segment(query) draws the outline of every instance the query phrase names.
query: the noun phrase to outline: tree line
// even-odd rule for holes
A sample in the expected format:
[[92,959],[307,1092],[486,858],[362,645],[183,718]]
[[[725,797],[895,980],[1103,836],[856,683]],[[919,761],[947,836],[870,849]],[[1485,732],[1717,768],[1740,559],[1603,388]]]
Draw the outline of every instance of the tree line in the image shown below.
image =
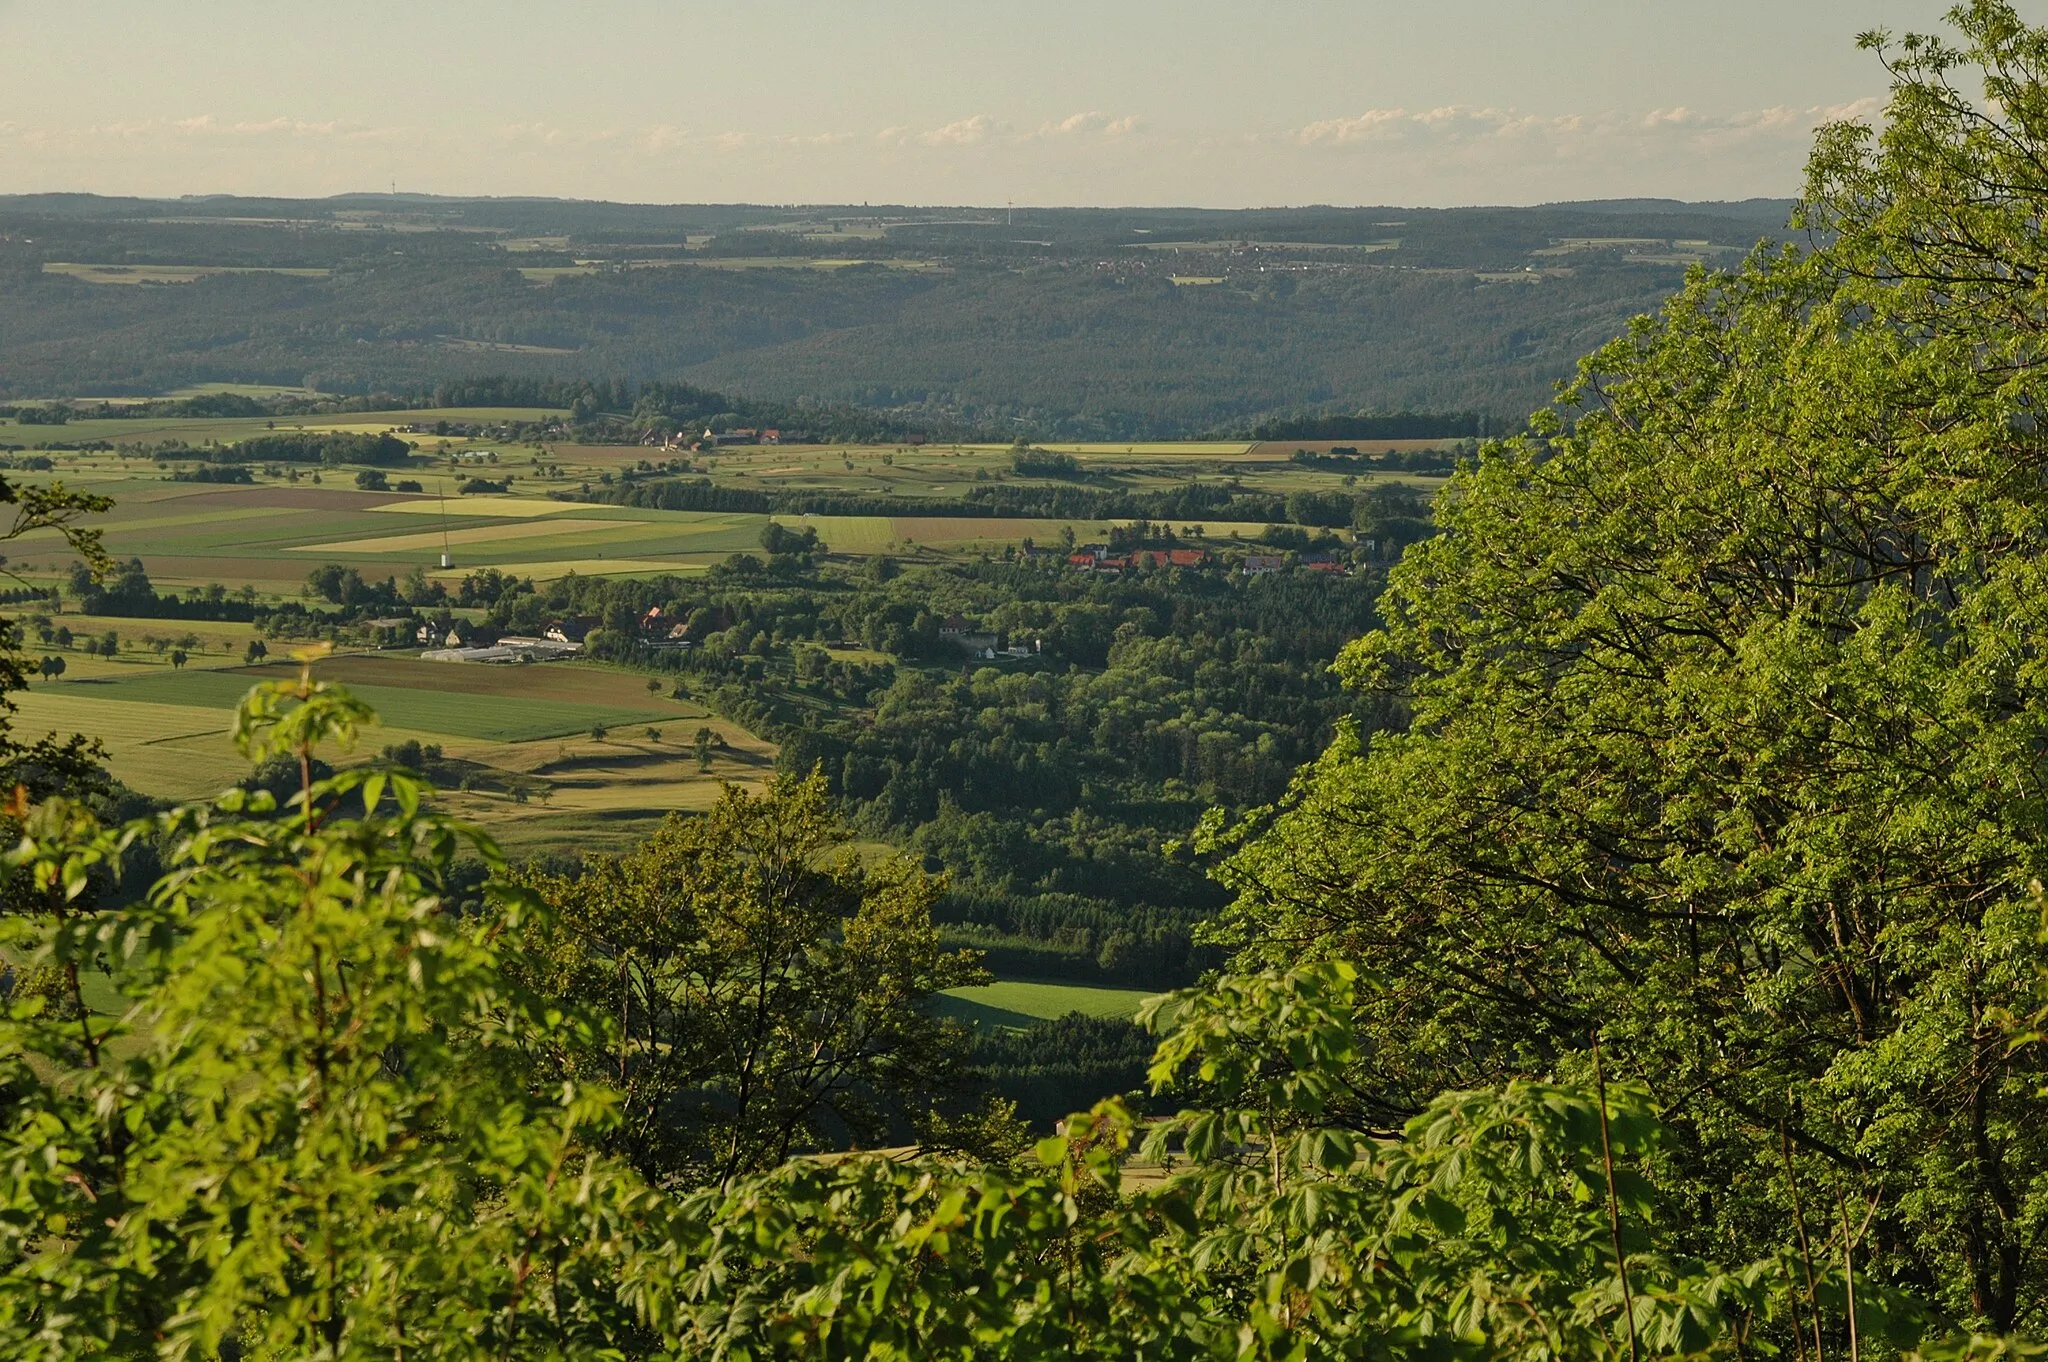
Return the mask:
[[1061,484],[975,486],[960,498],[920,498],[861,493],[795,489],[773,492],[717,486],[707,478],[635,478],[629,474],[619,487],[594,489],[588,500],[653,509],[790,515],[971,517],[1071,520],[1134,519],[1161,523],[1212,520],[1355,528],[1383,539],[1389,554],[1428,533],[1425,498],[1401,482],[1370,485],[1356,492],[1299,492],[1285,495],[1251,490],[1235,479],[1226,483],[1190,482],[1174,488],[1145,492]]

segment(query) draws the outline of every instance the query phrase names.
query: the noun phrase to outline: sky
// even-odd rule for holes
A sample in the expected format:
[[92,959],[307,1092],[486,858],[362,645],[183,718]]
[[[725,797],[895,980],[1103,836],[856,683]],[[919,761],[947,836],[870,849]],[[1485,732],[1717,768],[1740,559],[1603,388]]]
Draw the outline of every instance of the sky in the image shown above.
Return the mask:
[[[310,196],[374,190],[680,202],[1274,206],[1311,203],[1446,206],[1645,196],[1700,200],[1794,195],[1815,124],[1879,112],[1886,75],[1854,39],[1863,30],[1934,31],[1951,0],[1036,0],[183,0],[0,0],[0,193],[75,191],[163,196],[216,193]],[[2048,21],[2048,0],[2021,0],[2028,20]]]

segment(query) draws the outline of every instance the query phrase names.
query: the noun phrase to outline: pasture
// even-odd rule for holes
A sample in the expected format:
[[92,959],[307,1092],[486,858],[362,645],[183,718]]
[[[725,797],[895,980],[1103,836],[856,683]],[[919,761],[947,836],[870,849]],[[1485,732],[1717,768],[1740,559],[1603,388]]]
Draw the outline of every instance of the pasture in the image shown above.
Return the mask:
[[[515,851],[554,848],[619,849],[642,837],[670,811],[708,808],[728,782],[755,785],[773,772],[774,748],[698,706],[646,688],[645,676],[580,662],[501,667],[432,663],[392,654],[340,654],[315,663],[316,676],[344,682],[377,710],[378,722],[349,761],[409,739],[443,751],[442,801],[453,813],[484,825]],[[111,661],[66,652],[67,673],[60,681],[35,680],[19,699],[18,731],[94,734],[106,744],[111,772],[134,788],[175,799],[206,797],[245,777],[248,767],[231,742],[229,727],[233,705],[258,681],[291,678],[292,664],[179,669],[129,653]],[[694,743],[700,728],[715,737],[709,769],[701,769]]]
[[936,1008],[942,1015],[951,1016],[971,1026],[1021,1030],[1039,1021],[1050,1020],[1075,1012],[1098,1018],[1132,1018],[1153,993],[1143,990],[1072,983],[1023,980],[1002,980],[986,985],[948,990],[937,999]]
[[[487,741],[513,743],[568,736],[603,727],[670,722],[685,716],[672,705],[652,703],[650,696],[634,707],[500,694],[484,697],[471,692],[441,689],[438,675],[422,671],[418,685],[350,683],[359,697],[374,707],[386,724],[405,729]],[[295,669],[281,665],[219,670],[154,668],[119,677],[87,677],[68,683],[70,690],[110,704],[139,703],[229,712],[257,681],[289,679]],[[457,664],[416,664],[422,668],[439,667],[462,670]]]

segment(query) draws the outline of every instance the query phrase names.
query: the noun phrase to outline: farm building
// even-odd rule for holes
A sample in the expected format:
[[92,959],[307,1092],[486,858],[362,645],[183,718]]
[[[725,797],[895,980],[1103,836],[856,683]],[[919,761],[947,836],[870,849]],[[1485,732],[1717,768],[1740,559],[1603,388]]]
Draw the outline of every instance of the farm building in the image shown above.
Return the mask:
[[598,627],[599,621],[588,618],[570,618],[552,622],[542,631],[546,638],[555,642],[580,645],[594,629]]
[[499,640],[495,646],[442,648],[423,652],[420,657],[425,661],[467,663],[517,663],[540,662],[570,658],[581,652],[581,645],[551,639],[511,636]]

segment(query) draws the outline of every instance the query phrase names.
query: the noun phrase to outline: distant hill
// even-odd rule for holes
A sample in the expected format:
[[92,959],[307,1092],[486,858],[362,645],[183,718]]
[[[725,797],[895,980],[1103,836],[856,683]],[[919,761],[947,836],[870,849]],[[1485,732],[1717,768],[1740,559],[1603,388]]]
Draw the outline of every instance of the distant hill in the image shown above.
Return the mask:
[[1783,235],[1787,201],[1697,204],[1650,200],[1446,210],[1323,207],[1249,211],[628,205],[561,200],[359,195],[317,201],[212,197],[163,201],[41,194],[0,199],[0,398],[156,393],[210,380],[301,385],[332,391],[402,390],[478,374],[682,379],[781,403],[857,403],[917,420],[963,422],[1042,435],[1117,439],[1186,435],[1360,411],[1457,411],[1511,422],[1541,402],[1581,355],[1670,292],[1689,265],[1731,264],[1759,240]]

